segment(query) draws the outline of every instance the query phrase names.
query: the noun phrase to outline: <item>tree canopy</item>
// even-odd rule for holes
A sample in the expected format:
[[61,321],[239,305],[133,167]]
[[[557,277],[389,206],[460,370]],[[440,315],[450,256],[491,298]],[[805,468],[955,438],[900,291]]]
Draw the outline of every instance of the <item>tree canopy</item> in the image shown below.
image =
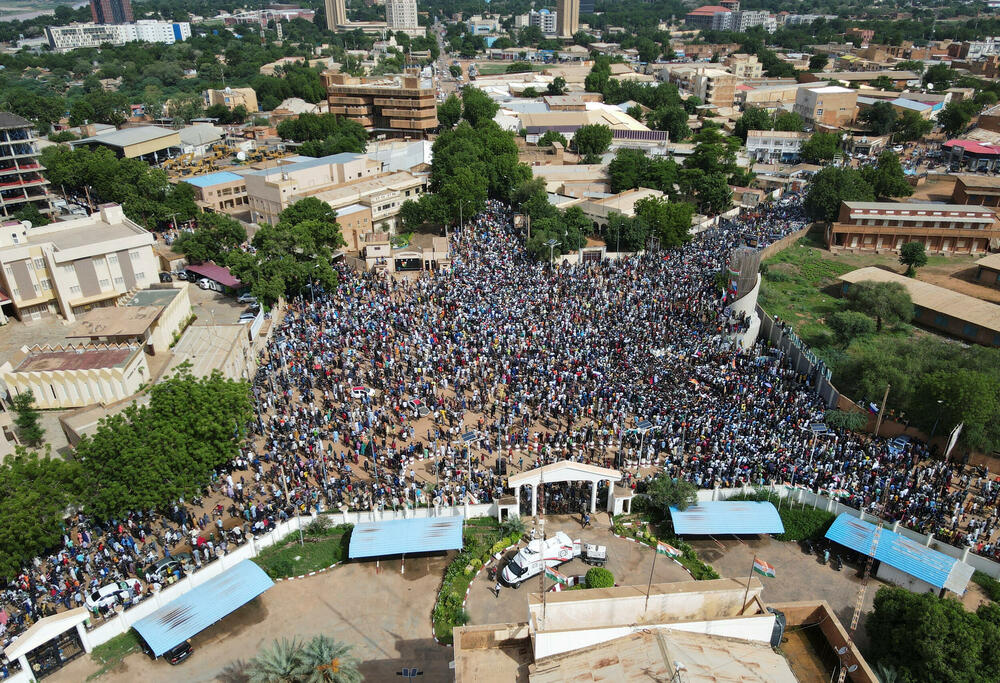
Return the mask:
[[190,263],[196,264],[211,261],[224,265],[227,261],[229,253],[237,249],[247,238],[246,230],[240,222],[224,214],[216,213],[202,213],[197,217],[195,231],[182,231],[174,243],[172,248],[185,256]]
[[865,180],[860,172],[851,168],[840,168],[832,166],[821,170],[813,177],[803,204],[807,216],[812,219],[829,222],[835,221],[839,213],[842,201],[873,201],[875,197],[873,189]]
[[646,492],[649,497],[650,507],[657,512],[662,519],[670,519],[670,508],[674,507],[682,511],[697,502],[697,487],[693,484],[682,479],[676,479],[660,473],[649,485]]
[[493,121],[492,116],[475,127],[464,121],[451,130],[443,130],[434,142],[429,188],[442,196],[454,221],[458,220],[461,208],[463,215],[469,216],[481,209],[487,197],[508,200],[513,189],[531,177],[530,168],[519,161],[517,147],[512,133],[504,131]]
[[910,322],[913,315],[913,305],[909,293],[899,282],[879,282],[866,280],[851,284],[847,292],[847,302],[850,309],[875,318],[877,330],[881,330],[885,321],[891,325]]
[[606,152],[612,141],[612,131],[607,125],[599,124],[589,124],[583,126],[576,131],[572,140],[572,145],[578,153],[585,156],[600,155]]
[[277,125],[277,132],[282,138],[302,143],[298,151],[307,156],[322,156],[344,152],[363,153],[366,149],[368,133],[358,122],[333,114],[317,114],[305,113],[296,118],[284,120]]
[[905,197],[913,194],[913,188],[908,182],[898,157],[892,150],[884,150],[879,156],[875,166],[867,165],[862,168],[861,172],[863,179],[871,186],[875,196],[884,198],[893,197]]
[[923,242],[913,241],[903,245],[900,250],[900,263],[907,266],[906,276],[914,277],[917,268],[925,266],[929,262]]
[[838,137],[836,133],[829,133],[815,132],[802,144],[800,152],[802,158],[807,162],[816,164],[833,159],[837,152],[839,143]]

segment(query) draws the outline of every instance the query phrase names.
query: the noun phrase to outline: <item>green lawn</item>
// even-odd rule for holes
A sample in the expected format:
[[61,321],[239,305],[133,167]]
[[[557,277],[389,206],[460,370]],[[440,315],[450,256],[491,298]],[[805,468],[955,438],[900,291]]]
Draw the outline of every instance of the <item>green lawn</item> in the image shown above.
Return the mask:
[[[285,578],[323,569],[346,559],[348,546],[352,525],[326,526],[314,522],[304,527],[301,542],[297,531],[290,534],[273,546],[266,549],[256,557],[255,562],[273,578]],[[328,519],[320,516],[321,520]]]
[[[477,64],[477,69],[480,75],[494,75],[506,73],[506,70],[509,65],[508,63],[504,63],[498,64],[488,63],[486,64]],[[537,72],[541,72],[548,68],[551,65],[546,65],[532,64],[532,71]]]
[[105,643],[94,647],[91,653],[91,658],[101,666],[99,670],[89,676],[87,680],[91,680],[97,678],[116,667],[125,657],[132,653],[141,651],[137,633],[132,629],[113,638]]

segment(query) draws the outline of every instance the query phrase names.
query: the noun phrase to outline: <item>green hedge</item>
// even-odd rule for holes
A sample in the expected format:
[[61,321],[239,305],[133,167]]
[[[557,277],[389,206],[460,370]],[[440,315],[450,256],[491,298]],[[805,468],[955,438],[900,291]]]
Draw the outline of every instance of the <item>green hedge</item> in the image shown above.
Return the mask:
[[981,571],[976,570],[973,575],[972,580],[981,587],[991,600],[1000,603],[1000,581],[997,580]]
[[585,579],[585,584],[588,589],[597,588],[607,588],[614,587],[614,576],[609,570],[599,567],[592,567],[586,572]]
[[793,542],[807,539],[814,540],[821,540],[836,518],[834,514],[822,509],[814,509],[808,506],[797,507],[788,500],[782,500],[775,493],[764,491],[757,491],[753,493],[742,494],[726,499],[731,501],[742,500],[765,502],[770,502],[779,508],[779,512],[785,531],[781,534],[774,535],[774,539],[785,542]]

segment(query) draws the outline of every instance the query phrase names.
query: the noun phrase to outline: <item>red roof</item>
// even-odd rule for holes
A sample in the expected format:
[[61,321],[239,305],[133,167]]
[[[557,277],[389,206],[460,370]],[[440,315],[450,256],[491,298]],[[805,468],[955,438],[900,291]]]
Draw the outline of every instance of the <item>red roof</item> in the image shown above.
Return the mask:
[[942,145],[947,148],[956,147],[962,147],[966,152],[978,154],[995,155],[1000,155],[1000,146],[981,143],[971,140],[951,140]]
[[754,89],[753,87],[745,85],[746,84],[741,84],[736,86],[736,90],[745,91],[750,91]]
[[242,286],[241,281],[232,276],[228,268],[217,265],[211,262],[199,265],[191,265],[187,266],[187,270],[219,283],[224,286],[232,288],[238,288]]
[[2,290],[0,290],[0,304],[3,304],[10,303],[11,300],[7,294]]
[[691,11],[687,16],[695,15],[696,16],[711,16],[717,13],[732,11],[727,8],[720,6],[702,6]]

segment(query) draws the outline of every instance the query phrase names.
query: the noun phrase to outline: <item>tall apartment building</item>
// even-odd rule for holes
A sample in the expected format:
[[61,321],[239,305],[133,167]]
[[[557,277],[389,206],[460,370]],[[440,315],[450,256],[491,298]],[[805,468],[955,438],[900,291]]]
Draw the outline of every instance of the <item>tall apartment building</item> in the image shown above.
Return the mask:
[[393,31],[402,31],[412,35],[419,35],[424,32],[419,26],[416,0],[386,0],[385,4],[386,10],[386,23],[388,28]]
[[726,7],[717,5],[706,5],[693,10],[685,16],[685,23],[691,27],[706,30],[745,32],[751,28],[761,26],[770,33],[776,32],[777,26],[776,19],[765,10],[731,10]]
[[90,6],[94,24],[119,24],[132,23],[134,18],[130,0],[90,0]]
[[361,205],[369,210],[372,225],[360,225],[361,232],[372,231],[377,224],[392,232],[401,205],[407,198],[417,198],[423,191],[427,179],[416,177],[406,171],[383,173],[383,163],[361,154],[342,153],[325,157],[296,162],[278,162],[277,166],[260,170],[241,172],[245,179],[252,220],[259,223],[275,223],[281,211],[302,198],[315,197],[335,209],[352,214],[354,205]]
[[325,0],[326,21],[328,30],[333,31],[337,31],[339,27],[348,24],[345,0]]
[[38,153],[33,124],[22,117],[10,113],[0,112],[0,217],[10,217],[31,203],[42,213],[52,212],[49,184],[42,174],[43,168],[38,161]]
[[703,103],[713,105],[717,107],[733,107],[736,89],[738,82],[737,77],[730,73],[719,69],[707,69],[693,76],[691,84],[691,92],[700,99]]
[[817,88],[800,88],[796,93],[794,112],[799,114],[807,124],[812,126],[821,125],[831,127],[839,127],[854,120],[857,109],[857,91],[852,89],[838,86],[825,86]]
[[559,29],[558,22],[558,13],[545,9],[539,11],[531,10],[528,15],[528,25],[538,27],[545,36],[556,36]]
[[739,80],[760,79],[762,76],[763,68],[756,55],[739,53],[730,55],[725,59],[725,63],[729,68],[730,72]]
[[135,23],[123,24],[100,24],[90,23],[72,24],[68,26],[46,26],[45,31],[50,47],[56,51],[66,51],[79,48],[99,47],[103,44],[122,45],[135,41],[171,44],[185,40],[191,35],[189,22],[162,22],[151,20],[141,20]]
[[415,70],[408,70],[406,74],[371,78],[359,78],[340,73],[325,72],[322,76],[328,94],[329,112],[345,116],[359,123],[370,131],[379,131],[418,137],[422,137],[438,126],[436,103],[436,91],[430,81],[422,81]]
[[126,218],[120,206],[110,203],[91,216],[28,229],[18,222],[0,224],[0,281],[19,319],[36,319],[51,315],[61,315],[72,322],[78,314],[97,307],[113,305],[120,296],[133,289],[142,288],[158,281],[158,263],[153,250],[154,238],[149,232]]
[[557,0],[558,32],[558,36],[562,38],[567,38],[571,37],[578,31],[579,25],[580,0]]
[[842,202],[838,219],[827,230],[827,244],[832,249],[847,249],[865,251],[898,251],[904,244],[914,241],[924,243],[927,253],[966,254],[987,253],[991,240],[1000,239],[1000,222],[995,208],[989,207],[947,204],[924,204],[877,202]]

